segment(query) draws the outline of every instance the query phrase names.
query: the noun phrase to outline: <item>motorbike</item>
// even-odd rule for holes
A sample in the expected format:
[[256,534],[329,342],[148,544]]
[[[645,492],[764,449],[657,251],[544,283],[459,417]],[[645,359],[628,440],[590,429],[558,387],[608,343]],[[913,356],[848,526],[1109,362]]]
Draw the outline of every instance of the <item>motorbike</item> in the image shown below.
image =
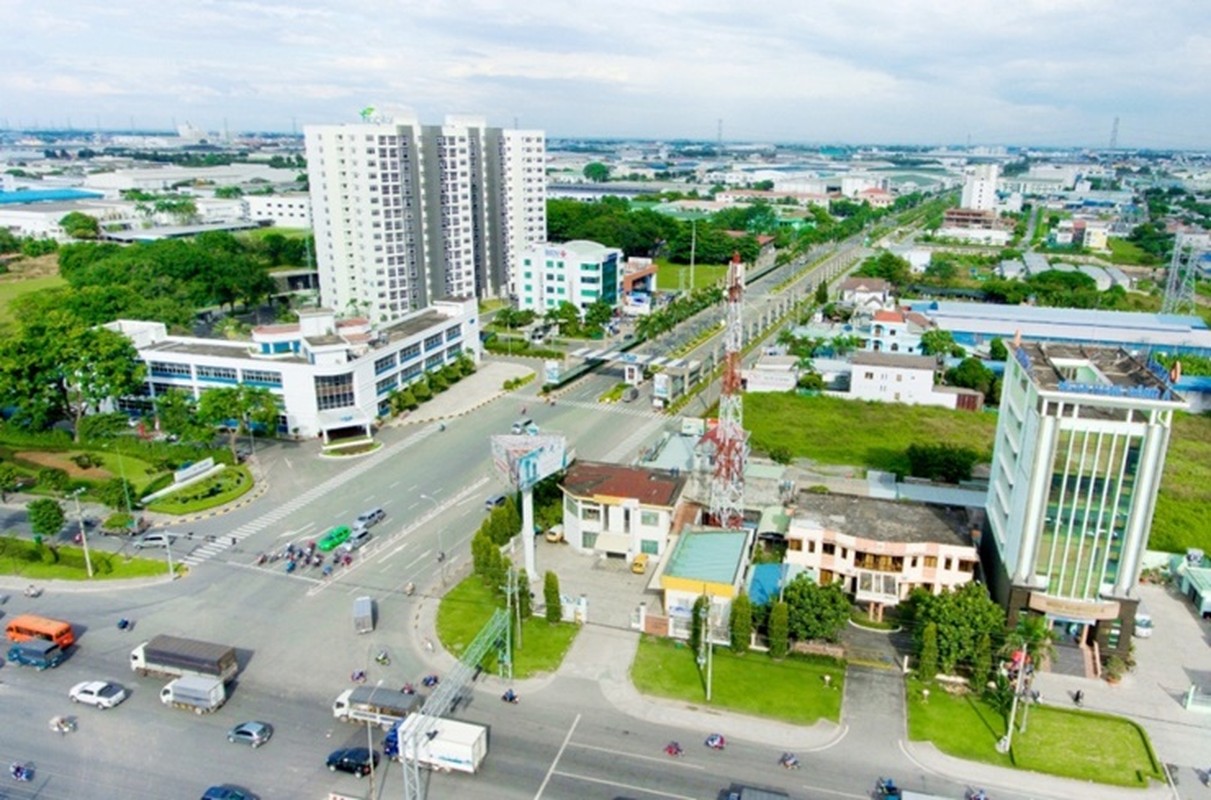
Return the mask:
[[706,747],[716,750],[723,750],[726,746],[726,740],[722,735],[715,733],[711,733],[706,739],[704,743]]
[[10,775],[15,780],[23,782],[27,782],[32,780],[34,773],[34,769],[32,765],[15,762],[10,765]]
[[42,594],[42,590],[31,583],[24,591],[24,596],[32,598],[37,598]]
[[296,562],[293,560],[288,560],[285,566],[285,572],[288,574],[292,573],[296,567]]
[[679,757],[683,755],[683,749],[679,743],[674,741],[667,744],[664,749],[664,752],[671,757]]
[[412,596],[415,592],[415,584],[412,582],[408,582],[404,587],[404,594],[407,596]]
[[132,630],[134,626],[133,620],[123,617],[117,621],[116,625],[119,630],[125,631]]
[[59,716],[51,718],[49,725],[51,731],[64,735],[75,731],[77,727],[76,723],[73,719],[66,717]]
[[965,800],[988,800],[987,793],[982,789],[969,789],[965,794]]
[[888,800],[898,800],[903,796],[900,788],[896,786],[893,779],[880,777],[877,782],[876,787],[876,793],[879,798],[885,798]]
[[351,675],[351,681],[358,683],[364,683],[366,680],[366,671],[358,669],[352,672]]
[[428,674],[422,680],[422,685],[427,688],[435,687],[439,682],[439,677],[435,674]]
[[383,650],[377,653],[375,657],[375,662],[380,665],[386,666],[390,664],[390,658],[388,652]]
[[512,704],[519,704],[519,697],[512,689],[508,689],[506,692],[502,694],[501,699],[504,702]]
[[416,695],[416,689],[412,683],[405,683],[401,689],[401,693],[408,695]]
[[256,561],[256,566],[262,566],[267,562],[269,558],[266,553],[261,552]]
[[798,769],[800,765],[799,759],[795,754],[787,752],[788,753],[783,753],[779,761],[779,764],[786,769]]

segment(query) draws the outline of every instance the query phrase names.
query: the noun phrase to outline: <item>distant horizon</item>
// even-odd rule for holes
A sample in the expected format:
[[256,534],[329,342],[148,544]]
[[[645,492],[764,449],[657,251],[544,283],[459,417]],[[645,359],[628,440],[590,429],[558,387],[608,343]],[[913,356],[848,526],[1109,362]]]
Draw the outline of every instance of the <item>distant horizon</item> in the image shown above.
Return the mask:
[[[927,148],[952,150],[959,153],[976,148],[1006,148],[1011,156],[1026,150],[1084,151],[1125,153],[1211,153],[1211,147],[1136,147],[1121,145],[1115,147],[1091,145],[1027,144],[1000,142],[940,142],[922,143],[865,141],[853,142],[839,140],[803,141],[763,139],[709,139],[705,138],[590,135],[562,135],[544,131],[547,140],[613,143],[657,143],[675,145],[691,144],[712,147],[718,145],[765,145],[777,147],[838,148],[855,149],[870,148],[911,150]],[[35,136],[39,134],[86,136],[98,134],[114,135],[179,137],[176,128],[158,128],[0,127],[0,134],[22,134]],[[231,137],[266,136],[295,138],[301,142],[304,135],[302,131],[263,129],[234,129],[225,134],[221,131],[197,128],[208,134]],[[230,144],[221,139],[207,140],[197,145],[221,148]]]

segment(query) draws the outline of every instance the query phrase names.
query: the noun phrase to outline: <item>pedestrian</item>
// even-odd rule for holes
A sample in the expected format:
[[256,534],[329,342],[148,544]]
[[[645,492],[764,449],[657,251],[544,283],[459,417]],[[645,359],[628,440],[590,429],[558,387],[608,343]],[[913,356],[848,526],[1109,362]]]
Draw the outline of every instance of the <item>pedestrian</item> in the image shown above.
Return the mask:
[[238,542],[238,538],[235,536],[231,536],[230,538],[231,546],[234,547],[236,546]]
[[1084,694],[1082,690],[1078,690],[1074,693],[1073,698],[1075,703],[1078,707],[1082,705]]

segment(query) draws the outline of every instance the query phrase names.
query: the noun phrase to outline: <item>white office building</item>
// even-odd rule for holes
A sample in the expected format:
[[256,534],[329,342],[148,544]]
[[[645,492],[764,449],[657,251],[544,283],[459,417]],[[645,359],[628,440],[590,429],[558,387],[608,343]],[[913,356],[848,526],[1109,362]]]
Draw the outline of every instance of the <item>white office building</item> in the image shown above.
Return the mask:
[[130,338],[147,367],[147,386],[143,396],[124,399],[120,405],[129,412],[152,413],[155,398],[174,387],[197,397],[209,389],[245,384],[267,389],[277,397],[281,411],[278,431],[303,438],[362,432],[369,436],[374,419],[389,414],[389,395],[464,355],[479,361],[479,329],[476,299],[468,298],[440,302],[381,327],[363,318],[341,319],[330,309],[301,310],[298,323],[260,326],[252,331],[251,339],[242,341],[169,335],[161,322],[119,320],[105,326]]
[[304,192],[260,195],[246,195],[241,198],[245,218],[254,221],[267,223],[273,226],[289,228],[311,228],[310,195]]
[[1011,348],[1012,356],[1006,363],[986,508],[990,540],[984,550],[988,583],[1008,611],[1010,627],[1020,615],[1032,610],[1065,627],[1065,642],[1099,651],[1103,657],[1126,654],[1132,631],[1142,557],[1146,548],[1175,411],[1185,408],[1184,400],[1173,392],[1164,369],[1143,363],[1122,349],[1049,343],[1025,343]]
[[376,321],[390,321],[443,297],[496,296],[508,292],[511,256],[545,238],[545,136],[539,131],[506,131],[487,127],[483,117],[448,116],[442,126],[424,126],[408,112],[351,124],[306,126],[305,134],[321,302],[340,311],[365,315]]
[[522,255],[517,286],[517,301],[519,310],[532,310],[541,315],[560,306],[564,302],[573,303],[582,313],[590,306],[599,301],[603,301],[616,308],[622,296],[623,272],[621,267],[622,251],[589,241],[576,240],[560,244],[545,243],[534,246]]
[[999,169],[997,164],[983,164],[970,167],[965,177],[959,208],[986,211],[995,211],[997,206],[997,185]]

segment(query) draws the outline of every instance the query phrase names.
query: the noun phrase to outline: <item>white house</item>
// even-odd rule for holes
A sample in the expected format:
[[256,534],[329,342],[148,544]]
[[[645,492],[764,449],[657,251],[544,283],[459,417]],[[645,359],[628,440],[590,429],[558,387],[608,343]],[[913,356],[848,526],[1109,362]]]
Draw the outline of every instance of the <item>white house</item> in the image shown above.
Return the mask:
[[245,384],[267,389],[277,397],[281,409],[278,430],[302,437],[325,436],[339,430],[356,429],[369,433],[374,419],[389,413],[389,395],[465,354],[479,361],[478,305],[473,297],[441,301],[380,328],[363,319],[339,319],[328,308],[299,311],[299,323],[261,326],[253,330],[250,342],[169,335],[161,322],[119,320],[105,326],[130,338],[147,367],[147,386],[143,395],[121,400],[120,407],[131,413],[149,413],[156,397],[173,388],[198,396],[212,388]]
[[853,356],[849,398],[858,400],[955,408],[975,409],[981,407],[983,400],[980,392],[959,387],[935,386],[934,380],[938,367],[937,360],[930,356],[913,355],[897,353],[863,351]]
[[515,287],[519,309],[530,310],[543,314],[558,307],[564,302],[572,303],[583,315],[584,310],[600,300],[616,308],[621,299],[624,278],[621,266],[622,251],[586,240],[577,240],[560,244],[542,243],[522,252],[521,264]]
[[274,226],[292,228],[311,228],[310,194],[304,192],[264,195],[247,195],[242,198],[244,219],[267,222]]
[[933,326],[927,318],[916,312],[904,312],[896,309],[875,311],[868,330],[864,331],[867,335],[867,349],[878,352],[920,354],[920,336]]
[[850,277],[840,282],[838,287],[840,302],[853,306],[857,310],[863,310],[870,313],[894,305],[893,288],[889,282],[881,278],[865,277]]
[[561,486],[564,495],[563,520],[565,541],[578,550],[632,558],[640,553],[661,557],[672,527],[674,511],[687,480],[676,472],[595,462],[575,461],[568,469]]
[[799,373],[799,359],[793,356],[763,355],[752,368],[742,370],[742,384],[745,392],[786,392],[796,389]]

